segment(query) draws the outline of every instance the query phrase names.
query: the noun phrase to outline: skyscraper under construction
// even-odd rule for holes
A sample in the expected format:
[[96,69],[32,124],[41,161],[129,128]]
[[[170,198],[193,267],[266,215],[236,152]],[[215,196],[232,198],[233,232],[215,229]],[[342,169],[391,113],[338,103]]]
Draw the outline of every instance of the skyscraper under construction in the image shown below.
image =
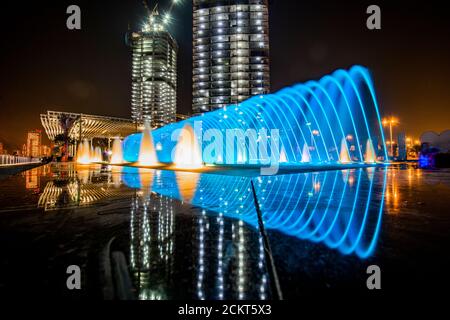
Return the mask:
[[176,42],[169,32],[165,29],[166,21],[160,17],[156,8],[149,14],[149,18],[139,32],[129,32],[127,35],[127,44],[132,48],[132,88],[131,107],[132,119],[141,125],[144,121],[149,121],[151,127],[156,128],[175,121],[176,117],[177,101],[177,54],[178,48]]

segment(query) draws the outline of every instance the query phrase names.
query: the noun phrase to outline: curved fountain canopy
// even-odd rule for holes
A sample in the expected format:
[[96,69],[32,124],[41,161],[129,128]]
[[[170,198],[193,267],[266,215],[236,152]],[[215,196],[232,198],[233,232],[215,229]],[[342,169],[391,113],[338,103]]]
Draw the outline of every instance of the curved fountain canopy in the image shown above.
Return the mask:
[[[175,132],[187,126],[192,127],[200,143],[204,163],[249,164],[267,163],[254,149],[254,145],[250,142],[251,131],[259,135],[266,129],[268,133],[267,150],[268,155],[278,154],[277,159],[281,159],[283,164],[319,164],[373,163],[380,160],[387,161],[387,151],[374,86],[368,70],[360,66],[355,66],[348,70],[338,70],[316,81],[310,81],[283,89],[273,94],[253,97],[237,105],[233,105],[160,128],[152,132],[153,142],[159,146],[156,151],[159,162],[172,164],[179,135]],[[132,163],[138,160],[142,133],[129,135],[124,142],[124,159]],[[227,143],[226,133],[237,131],[244,132],[243,136],[232,136],[232,143]],[[272,147],[270,133],[278,129],[277,147]],[[211,132],[223,135],[222,144],[211,137]],[[210,150],[213,143],[216,151],[205,156],[205,150]]]

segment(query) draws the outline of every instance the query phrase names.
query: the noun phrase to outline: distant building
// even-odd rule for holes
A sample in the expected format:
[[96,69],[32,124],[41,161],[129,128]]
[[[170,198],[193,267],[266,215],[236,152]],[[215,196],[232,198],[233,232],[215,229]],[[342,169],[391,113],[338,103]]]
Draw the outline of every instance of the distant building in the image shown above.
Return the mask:
[[270,93],[269,50],[269,31],[268,0],[193,0],[193,113],[197,114],[221,108],[232,104],[236,104],[252,96]]
[[140,125],[146,120],[150,122],[151,127],[156,128],[176,121],[177,98],[177,55],[178,47],[174,39],[169,32],[165,30],[165,23],[155,10],[150,16],[148,21],[140,32],[131,32],[127,34],[127,45],[131,47],[132,53],[132,80],[131,109],[132,119]]
[[3,143],[0,142],[0,155],[4,154],[3,153]]
[[30,157],[36,157],[36,158],[41,156],[41,130],[36,129],[36,130],[29,131],[27,137],[27,156]]
[[22,149],[21,155],[25,157],[27,156],[27,144],[23,144]]
[[51,154],[51,149],[50,147],[46,145],[42,145],[41,148],[41,156],[45,157],[49,157]]
[[401,161],[405,161],[407,158],[407,150],[406,137],[405,133],[399,133],[398,136],[398,160]]

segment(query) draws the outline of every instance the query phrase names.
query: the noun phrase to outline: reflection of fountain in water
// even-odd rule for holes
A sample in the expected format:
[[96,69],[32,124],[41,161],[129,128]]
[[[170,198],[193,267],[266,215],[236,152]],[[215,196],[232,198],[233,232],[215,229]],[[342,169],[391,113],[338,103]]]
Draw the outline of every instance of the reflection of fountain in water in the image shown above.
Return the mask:
[[144,124],[145,127],[143,132],[141,141],[138,161],[139,165],[149,166],[153,166],[159,164],[157,159],[152,136],[150,124],[147,120]]
[[141,190],[144,195],[148,195],[152,192],[151,188],[153,183],[154,172],[155,174],[154,170],[143,168],[138,168],[139,175],[140,179]]
[[181,131],[174,153],[173,162],[177,168],[190,169],[202,168],[202,156],[199,145],[197,137],[193,129],[190,125],[186,125]]
[[178,172],[176,172],[176,179],[179,190],[181,197],[182,200],[186,202],[191,203],[195,195],[198,182],[199,178],[200,178],[200,174],[196,173]]
[[367,175],[371,183],[372,182],[373,182],[375,171],[375,167],[370,167],[366,168]]
[[123,153],[122,140],[121,142],[120,138],[115,138],[113,142],[111,158],[110,163],[113,164],[121,164],[124,162],[123,159]]
[[113,184],[115,188],[119,188],[121,186],[122,182],[122,177],[121,173],[123,169],[123,167],[121,166],[110,166],[111,177],[111,181]]
[[351,160],[348,149],[348,146],[345,138],[342,138],[341,144],[340,157],[339,161],[343,164],[351,163]]
[[[303,239],[324,243],[332,249],[336,249],[345,254],[355,253],[362,258],[370,256],[374,251],[380,226],[385,188],[386,175],[375,168],[352,169],[314,173],[295,174],[271,177],[260,177],[255,179],[255,188],[264,218],[266,227]],[[258,223],[254,213],[254,203],[250,188],[250,179],[245,177],[177,172],[164,175],[165,186],[154,186],[154,191],[163,195],[173,197],[195,206],[220,212],[229,217],[242,220],[257,227]],[[326,202],[326,208],[321,207]],[[344,212],[353,213],[348,215]]]

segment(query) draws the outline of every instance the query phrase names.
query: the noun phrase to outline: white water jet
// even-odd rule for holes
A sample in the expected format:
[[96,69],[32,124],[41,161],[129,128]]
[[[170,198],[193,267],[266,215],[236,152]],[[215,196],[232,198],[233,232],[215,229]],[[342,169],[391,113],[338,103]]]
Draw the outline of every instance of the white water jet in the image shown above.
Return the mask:
[[370,138],[367,141],[366,146],[366,150],[364,156],[364,162],[367,163],[376,163],[376,154],[374,149],[373,144]]
[[301,162],[304,163],[310,163],[311,161],[311,157],[309,149],[309,147],[306,142],[303,147],[302,153],[302,157]]
[[199,145],[198,140],[193,129],[190,125],[186,125],[181,131],[177,144],[174,151],[173,162],[177,168],[192,169],[201,168],[203,164],[202,163],[202,157]]
[[142,134],[139,156],[138,161],[139,165],[149,166],[153,166],[158,164],[158,162],[155,149],[151,132],[151,128],[149,122],[145,120],[144,126],[144,130]]
[[121,164],[124,162],[123,159],[123,151],[122,142],[120,138],[116,138],[113,142],[111,157],[110,164]]
[[91,151],[90,144],[88,140],[89,139],[84,139],[84,141],[80,143],[79,148],[78,146],[77,163],[82,164],[87,164],[91,163]]
[[350,157],[348,149],[347,142],[345,138],[342,138],[341,144],[340,157],[339,162],[343,164],[347,164],[352,162]]
[[247,161],[246,152],[244,148],[244,147],[238,145],[237,148],[238,155],[237,156],[237,164],[245,164]]
[[288,162],[286,154],[286,151],[283,145],[281,148],[279,163],[286,163]]
[[96,162],[98,163],[103,161],[102,152],[100,147],[98,146],[96,147],[95,147],[92,159],[91,160],[92,162]]

